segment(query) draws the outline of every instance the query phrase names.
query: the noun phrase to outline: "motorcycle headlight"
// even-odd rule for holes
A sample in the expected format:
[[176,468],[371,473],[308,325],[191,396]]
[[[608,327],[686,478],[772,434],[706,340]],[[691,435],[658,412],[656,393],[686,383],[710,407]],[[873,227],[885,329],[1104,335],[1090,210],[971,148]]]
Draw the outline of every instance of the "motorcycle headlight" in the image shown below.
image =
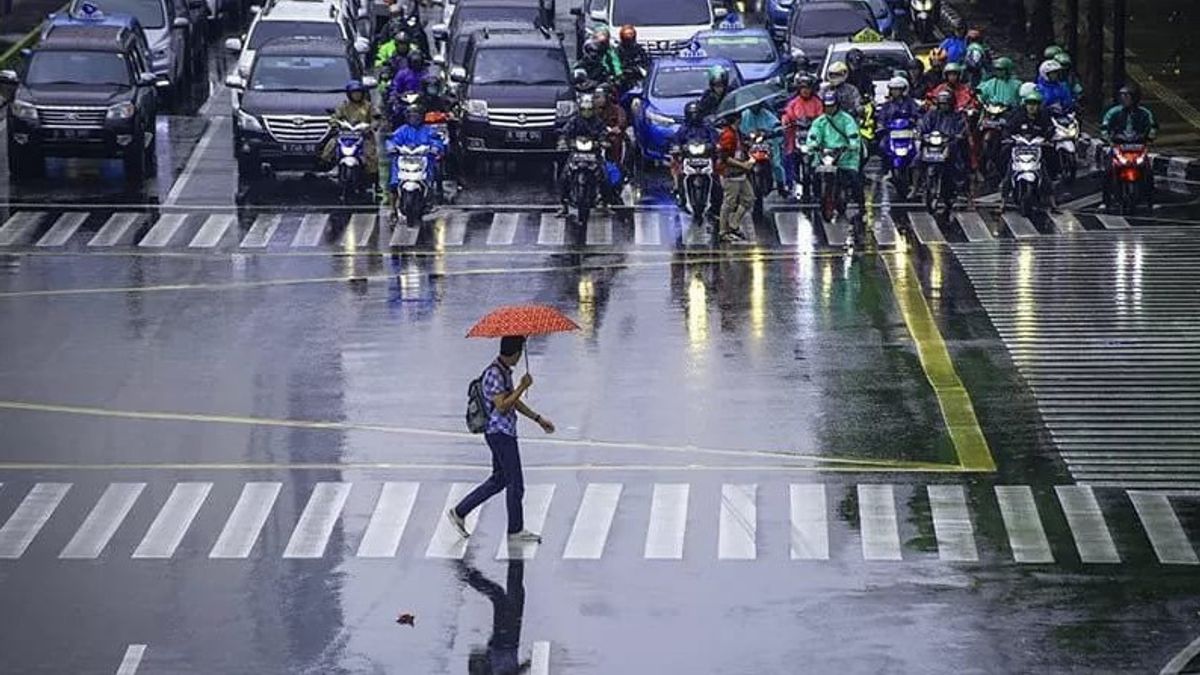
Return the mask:
[[703,144],[696,143],[688,144],[688,153],[695,156],[699,156],[704,154],[707,146]]
[[563,119],[572,117],[577,112],[577,106],[576,101],[568,100],[557,101],[556,108],[556,116]]
[[247,113],[241,109],[237,109],[237,118],[238,124],[243,130],[259,132],[263,131],[262,123],[253,115]]
[[913,9],[919,12],[930,12],[933,8],[933,0],[912,0]]
[[675,124],[674,119],[669,116],[649,110],[647,112],[647,119],[653,124],[659,126],[670,126]]
[[488,117],[488,105],[486,101],[477,99],[471,99],[466,101],[466,114],[470,117],[486,120]]
[[108,108],[106,116],[107,120],[127,120],[133,117],[136,111],[135,106],[131,103],[119,103],[113,105]]
[[38,122],[38,117],[37,109],[33,104],[18,100],[14,100],[12,104],[12,112],[17,119],[29,122]]

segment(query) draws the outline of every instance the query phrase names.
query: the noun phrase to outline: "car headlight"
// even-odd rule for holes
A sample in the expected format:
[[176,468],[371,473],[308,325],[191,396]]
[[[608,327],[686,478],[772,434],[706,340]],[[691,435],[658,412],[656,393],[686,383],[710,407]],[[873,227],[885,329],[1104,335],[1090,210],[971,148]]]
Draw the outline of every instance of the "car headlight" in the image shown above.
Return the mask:
[[253,115],[246,113],[241,109],[237,109],[237,119],[239,127],[244,130],[260,132],[263,131],[262,123]]
[[12,104],[12,111],[15,118],[30,122],[38,122],[38,116],[37,108],[33,104],[18,100],[14,100]]
[[675,124],[674,119],[669,116],[649,110],[646,113],[649,121],[653,124],[660,126],[670,126]]
[[576,113],[577,109],[576,102],[571,100],[563,100],[556,103],[556,116],[560,118],[570,118]]
[[466,112],[467,116],[486,120],[488,117],[488,105],[485,100],[473,99],[466,100]]
[[108,108],[106,116],[108,120],[127,120],[133,117],[136,112],[135,106],[131,103],[126,102],[112,105]]

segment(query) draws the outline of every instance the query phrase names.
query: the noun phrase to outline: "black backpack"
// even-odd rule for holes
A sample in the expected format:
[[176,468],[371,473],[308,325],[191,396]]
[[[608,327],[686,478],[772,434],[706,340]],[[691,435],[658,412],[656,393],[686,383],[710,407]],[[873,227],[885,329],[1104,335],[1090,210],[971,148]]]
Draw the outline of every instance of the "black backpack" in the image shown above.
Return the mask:
[[482,380],[488,369],[486,369],[481,375],[469,383],[467,397],[466,425],[469,431],[476,434],[485,433],[489,417],[486,406],[486,400],[483,390]]

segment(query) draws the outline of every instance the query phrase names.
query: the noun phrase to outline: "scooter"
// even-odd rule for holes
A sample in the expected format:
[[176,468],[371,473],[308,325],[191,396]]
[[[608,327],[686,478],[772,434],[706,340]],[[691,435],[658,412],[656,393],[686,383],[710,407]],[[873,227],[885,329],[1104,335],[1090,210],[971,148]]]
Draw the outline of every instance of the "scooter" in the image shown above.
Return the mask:
[[372,126],[368,123],[351,123],[346,120],[338,119],[336,123],[337,133],[337,179],[341,204],[351,204],[369,186],[366,177],[365,156],[366,138]]
[[954,200],[955,184],[954,177],[949,169],[951,149],[952,145],[951,140],[939,131],[935,130],[923,137],[921,147],[921,160],[925,174],[925,205],[930,214],[935,215],[940,205],[948,213]]
[[796,181],[793,190],[793,196],[797,201],[806,202],[815,202],[816,184],[812,163],[812,151],[807,147],[806,143],[812,120],[804,119],[793,124],[794,134],[793,156],[796,163],[795,170]]
[[828,222],[832,221],[837,213],[845,213],[845,199],[839,175],[838,161],[843,149],[826,148],[822,150],[819,162],[815,168],[816,180],[820,187],[820,206],[823,219]]
[[1041,205],[1043,200],[1043,190],[1045,181],[1043,162],[1043,147],[1047,144],[1043,137],[1030,138],[1022,135],[1014,135],[1011,140],[1012,144],[1009,178],[1013,197],[1021,212],[1026,218],[1030,218]]
[[909,16],[910,24],[915,34],[924,42],[932,42],[934,38],[934,31],[938,18],[935,14],[937,10],[936,5],[936,0],[909,0]]
[[998,176],[1003,169],[1002,152],[1001,143],[1004,131],[1007,125],[1009,106],[999,103],[991,103],[984,106],[983,113],[979,123],[979,130],[981,135],[982,155],[982,171],[985,176]]
[[883,144],[882,152],[896,192],[901,200],[907,200],[912,184],[913,171],[917,155],[916,150],[916,140],[915,121],[909,118],[899,117],[889,121],[886,140]]
[[568,146],[569,152],[566,162],[566,178],[569,182],[569,201],[576,211],[581,230],[585,228],[591,212],[597,201],[598,193],[597,177],[602,161],[602,146],[594,139],[584,136],[572,138]]
[[432,151],[429,145],[411,146],[395,146],[389,144],[389,153],[393,158],[393,170],[398,180],[393,199],[393,208],[392,221],[397,224],[402,216],[409,228],[419,228],[426,208],[430,202],[431,178],[429,153]]
[[684,208],[692,214],[693,223],[701,223],[708,208],[714,182],[713,146],[706,142],[690,142],[678,150],[682,157],[681,162]]
[[1075,112],[1065,112],[1056,106],[1050,111],[1054,129],[1052,141],[1059,160],[1059,164],[1065,183],[1070,184],[1074,182],[1078,171],[1078,162],[1076,152],[1076,145],[1079,132],[1079,126]]
[[754,163],[750,178],[754,192],[753,217],[756,222],[762,220],[764,211],[763,207],[765,196],[769,194],[774,184],[774,179],[772,161],[772,149],[768,139],[768,132],[761,130],[757,130],[750,134],[749,143],[749,157]]
[[1111,158],[1110,177],[1105,183],[1105,204],[1111,206],[1115,203],[1122,215],[1131,215],[1142,201],[1150,203],[1152,196],[1148,189],[1147,176],[1148,154],[1144,139],[1139,138],[1117,137],[1112,149]]

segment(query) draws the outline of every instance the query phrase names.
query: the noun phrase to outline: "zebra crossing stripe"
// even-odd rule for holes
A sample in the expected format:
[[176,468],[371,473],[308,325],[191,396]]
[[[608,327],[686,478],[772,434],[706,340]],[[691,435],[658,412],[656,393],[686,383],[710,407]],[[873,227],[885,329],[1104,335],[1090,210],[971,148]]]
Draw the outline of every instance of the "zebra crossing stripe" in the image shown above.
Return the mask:
[[209,555],[210,559],[243,559],[249,556],[281,490],[282,483],[276,482],[251,482],[245,484],[237,502]]
[[634,242],[636,246],[661,246],[661,235],[662,227],[665,216],[658,212],[649,212],[635,211],[633,215],[634,227]]
[[59,555],[60,559],[94,559],[99,556],[126,517],[145,487],[146,483],[112,483],[106,489],[78,530]]
[[1130,229],[1130,225],[1127,219],[1122,216],[1102,214],[1096,214],[1095,217],[1105,229],[1112,230],[1119,230]]
[[550,642],[546,641],[535,641],[532,647],[530,665],[530,675],[549,675]]
[[998,500],[1001,513],[1015,560],[1020,563],[1054,563],[1054,558],[1044,531],[1030,486],[995,486],[994,490]]
[[602,484],[592,483],[587,486],[563,555],[563,559],[598,559],[602,556],[609,534],[622,491],[622,485],[618,483],[608,483]]
[[436,221],[434,233],[436,245],[452,247],[460,247],[464,245],[469,214],[461,213],[451,213],[448,217],[440,218]]
[[644,552],[644,557],[648,559],[682,559],[684,548],[690,488],[690,484],[655,484],[652,498],[650,516]]
[[[455,483],[450,486],[445,505],[438,514],[436,527],[426,552],[426,558],[462,559],[466,551],[468,540],[460,535],[446,515],[474,486],[466,483]],[[481,511],[485,508],[485,504],[471,512],[465,519],[466,530],[471,533],[475,532]]]
[[173,556],[214,485],[210,482],[186,482],[176,484],[164,505],[150,526],[146,534],[132,556],[136,559],[169,559]]
[[54,512],[72,485],[65,483],[38,483],[32,488],[0,530],[0,559],[16,559],[21,557],[32,541]]
[[307,213],[302,219],[300,226],[293,239],[291,248],[310,248],[318,246],[323,242],[327,231],[329,227],[330,215],[326,213]]
[[231,214],[210,214],[189,244],[189,248],[212,248],[218,245],[235,222],[235,217]]
[[722,486],[718,539],[718,559],[748,560],[757,558],[756,539],[757,513],[756,504],[757,484],[726,484]]
[[940,229],[938,228],[933,216],[927,213],[914,211],[908,213],[909,220],[913,230],[921,244],[942,243],[946,241]]
[[376,558],[387,558],[394,557],[418,496],[419,483],[411,482],[387,482],[382,487],[375,508],[357,552],[357,557]]
[[7,247],[26,243],[32,236],[41,222],[48,215],[44,212],[16,212],[0,228],[0,247]]
[[345,482],[322,482],[316,484],[293,532],[283,554],[284,559],[302,558],[309,559],[317,559],[323,556],[329,540],[351,490],[352,484]]
[[1119,563],[1121,560],[1106,524],[1105,519],[1091,487],[1087,486],[1056,486],[1055,490],[1083,563]]
[[992,240],[994,237],[979,213],[971,211],[955,212],[955,217],[968,241],[972,242]]
[[1130,490],[1127,493],[1160,562],[1167,564],[1195,565],[1200,564],[1195,551],[1188,539],[1177,516],[1172,508],[1168,496]]
[[1002,214],[1002,218],[1009,230],[1016,239],[1030,239],[1040,235],[1030,220],[1019,213],[1006,212]]
[[540,246],[562,246],[565,241],[565,219],[549,213],[542,213],[540,217],[537,244]]
[[599,215],[593,214],[589,219],[586,226],[586,244],[589,246],[608,246],[612,245],[613,239],[613,218],[609,215]]
[[964,488],[960,485],[928,485],[927,492],[930,502],[932,519],[937,540],[939,559],[948,562],[977,562],[979,558],[969,512],[967,508]]
[[[527,486],[524,498],[525,529],[538,533],[543,532],[549,509],[555,489],[555,484],[536,484]],[[499,560],[517,559],[528,560],[535,558],[539,547],[538,542],[509,542],[507,536],[501,538],[496,557]]]
[[352,250],[368,246],[374,236],[378,220],[378,215],[374,213],[355,213],[351,217],[342,237],[340,245],[344,250]]
[[843,247],[847,241],[849,229],[842,218],[835,215],[835,218],[829,220],[822,218],[822,225],[828,247]]
[[505,212],[495,214],[487,238],[487,245],[492,246],[509,246],[513,244],[521,214]]
[[799,240],[801,228],[806,227],[811,228],[811,224],[803,214],[798,212],[778,212],[773,216],[779,242],[784,246],[796,246]]
[[863,556],[867,560],[902,560],[900,545],[893,486],[891,485],[867,484],[858,486],[859,509]]
[[115,675],[136,675],[141,662],[144,656],[147,646],[144,644],[132,644],[127,647]]
[[266,248],[280,225],[283,217],[279,214],[273,215],[261,215],[257,216],[252,226],[240,243],[240,248],[253,249]]
[[161,248],[169,245],[187,219],[187,213],[169,213],[161,215],[154,225],[137,246],[144,248]]
[[144,214],[133,212],[119,212],[111,215],[99,231],[88,243],[87,247],[110,247],[130,243],[135,231],[135,225],[144,218]]
[[829,546],[826,491],[824,484],[790,484],[790,521],[791,525],[790,552],[791,559],[822,560],[829,560]]
[[877,245],[881,247],[894,247],[899,238],[899,234],[892,216],[890,212],[885,211],[876,221],[873,225],[874,232]]
[[408,227],[407,221],[398,221],[395,225],[389,242],[389,246],[394,247],[411,247],[416,245],[420,232],[420,227]]
[[1059,234],[1068,234],[1072,233],[1083,232],[1084,228],[1077,218],[1073,213],[1065,212],[1052,212],[1050,216],[1054,226],[1055,232]]

